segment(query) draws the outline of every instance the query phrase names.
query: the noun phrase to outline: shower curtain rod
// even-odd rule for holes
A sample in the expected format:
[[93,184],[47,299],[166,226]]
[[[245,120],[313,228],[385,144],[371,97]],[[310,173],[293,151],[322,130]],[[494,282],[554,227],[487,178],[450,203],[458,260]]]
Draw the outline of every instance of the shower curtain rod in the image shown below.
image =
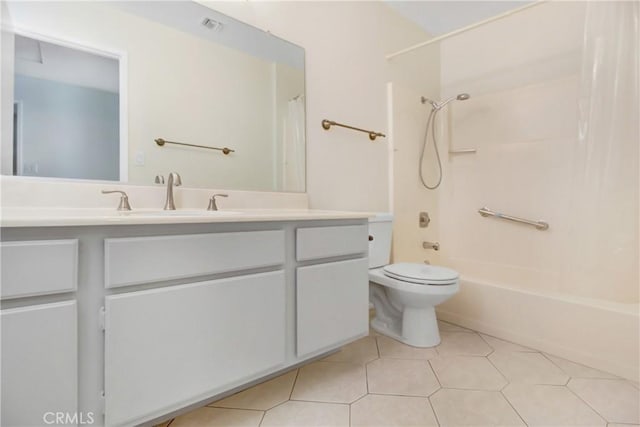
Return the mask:
[[408,53],[412,51],[429,45],[468,31],[484,25],[507,17],[535,6],[548,2],[550,0],[539,0],[535,2],[503,13],[487,19],[453,31],[420,43],[411,46],[388,55],[386,55],[386,59],[390,60],[398,56]]

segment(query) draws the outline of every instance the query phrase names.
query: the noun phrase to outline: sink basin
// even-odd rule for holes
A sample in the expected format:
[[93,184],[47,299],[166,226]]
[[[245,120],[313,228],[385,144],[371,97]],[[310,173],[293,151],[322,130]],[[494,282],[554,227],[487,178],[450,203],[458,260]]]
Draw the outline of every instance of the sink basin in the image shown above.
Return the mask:
[[234,211],[228,211],[224,210],[220,211],[194,210],[188,210],[135,210],[128,212],[122,212],[121,215],[134,216],[152,216],[156,217],[158,216],[163,217],[168,216],[172,217],[177,216],[184,216],[195,217],[200,216],[204,217],[211,216],[222,216],[243,214],[242,212]]

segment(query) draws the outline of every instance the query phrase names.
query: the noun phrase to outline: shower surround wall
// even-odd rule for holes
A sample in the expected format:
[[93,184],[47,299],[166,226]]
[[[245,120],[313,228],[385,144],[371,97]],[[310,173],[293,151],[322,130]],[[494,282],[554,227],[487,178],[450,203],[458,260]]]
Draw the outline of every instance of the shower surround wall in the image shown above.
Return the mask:
[[[592,189],[583,190],[584,144],[577,135],[582,118],[577,101],[585,94],[582,67],[585,13],[585,2],[550,2],[440,42],[440,93],[394,90],[392,101],[394,139],[394,208],[398,222],[394,227],[394,260],[399,261],[429,261],[456,268],[462,276],[460,293],[437,308],[439,317],[638,381],[639,352],[638,277],[638,227],[627,222],[623,229],[613,215],[586,222],[585,199]],[[469,101],[452,103],[439,119],[441,134],[438,144],[443,155],[444,177],[442,187],[430,192],[418,187],[417,161],[428,111],[419,102],[419,95],[443,99],[464,91],[472,94]],[[608,184],[633,198],[617,206],[638,218],[638,175],[636,162],[634,179],[623,180],[624,174],[610,174]],[[550,223],[548,231],[478,215],[477,210],[484,206],[500,212]],[[419,210],[433,211],[433,221],[427,232],[416,227]],[[630,134],[622,156],[638,156],[638,143]],[[440,241],[442,251],[437,254],[420,248],[423,239]],[[593,209],[598,200],[621,201],[606,193],[594,193]],[[476,148],[477,154],[448,155],[448,148],[456,150]],[[435,158],[425,159],[425,171],[432,175],[436,168]],[[601,251],[584,251],[585,242],[601,242]],[[432,56],[433,46],[422,49],[425,56]],[[615,244],[601,240],[608,232]],[[603,155],[605,150],[596,150],[592,155]]]
[[[426,120],[431,107],[420,103],[420,95],[427,95],[439,100],[440,92],[440,79],[439,44],[396,58],[392,62],[392,69],[396,71],[393,82],[389,84],[390,137],[389,141],[391,153],[390,164],[390,180],[392,184],[390,192],[391,211],[394,215],[392,262],[438,262],[437,252],[431,251],[426,253],[421,249],[423,241],[438,241],[438,225],[441,221],[437,207],[438,192],[425,189],[417,178],[417,169],[421,146],[424,137]],[[436,165],[437,160],[430,144],[425,152],[424,167],[425,178],[429,184],[437,182],[437,169],[430,165]],[[427,212],[431,219],[430,226],[418,229],[419,212]],[[406,69],[419,70],[420,78],[412,81],[398,71]]]

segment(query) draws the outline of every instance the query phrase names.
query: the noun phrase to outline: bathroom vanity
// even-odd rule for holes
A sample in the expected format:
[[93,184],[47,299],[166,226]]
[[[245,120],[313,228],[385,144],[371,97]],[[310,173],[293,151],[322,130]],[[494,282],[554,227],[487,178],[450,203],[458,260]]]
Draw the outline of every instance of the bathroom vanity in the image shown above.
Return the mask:
[[2,234],[2,425],[42,425],[61,413],[77,416],[70,424],[135,425],[155,420],[180,409],[210,401],[250,383],[322,355],[368,334],[368,235],[366,214],[311,211],[250,211],[228,215],[172,216],[101,214],[44,216],[39,220],[28,215],[4,216]]

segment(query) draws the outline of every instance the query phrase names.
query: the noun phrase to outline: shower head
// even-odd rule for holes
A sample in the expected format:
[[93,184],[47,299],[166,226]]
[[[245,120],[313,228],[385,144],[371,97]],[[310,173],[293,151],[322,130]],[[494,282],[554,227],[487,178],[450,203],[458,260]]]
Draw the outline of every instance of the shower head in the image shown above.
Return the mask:
[[470,95],[467,93],[462,93],[455,96],[451,97],[437,105],[437,108],[440,109],[447,105],[449,103],[454,100],[464,101],[469,99]]
[[467,93],[462,93],[455,96],[451,97],[444,101],[440,102],[434,101],[430,99],[423,96],[421,99],[422,104],[429,103],[434,110],[440,110],[450,102],[454,100],[464,101],[470,99],[470,95]]

